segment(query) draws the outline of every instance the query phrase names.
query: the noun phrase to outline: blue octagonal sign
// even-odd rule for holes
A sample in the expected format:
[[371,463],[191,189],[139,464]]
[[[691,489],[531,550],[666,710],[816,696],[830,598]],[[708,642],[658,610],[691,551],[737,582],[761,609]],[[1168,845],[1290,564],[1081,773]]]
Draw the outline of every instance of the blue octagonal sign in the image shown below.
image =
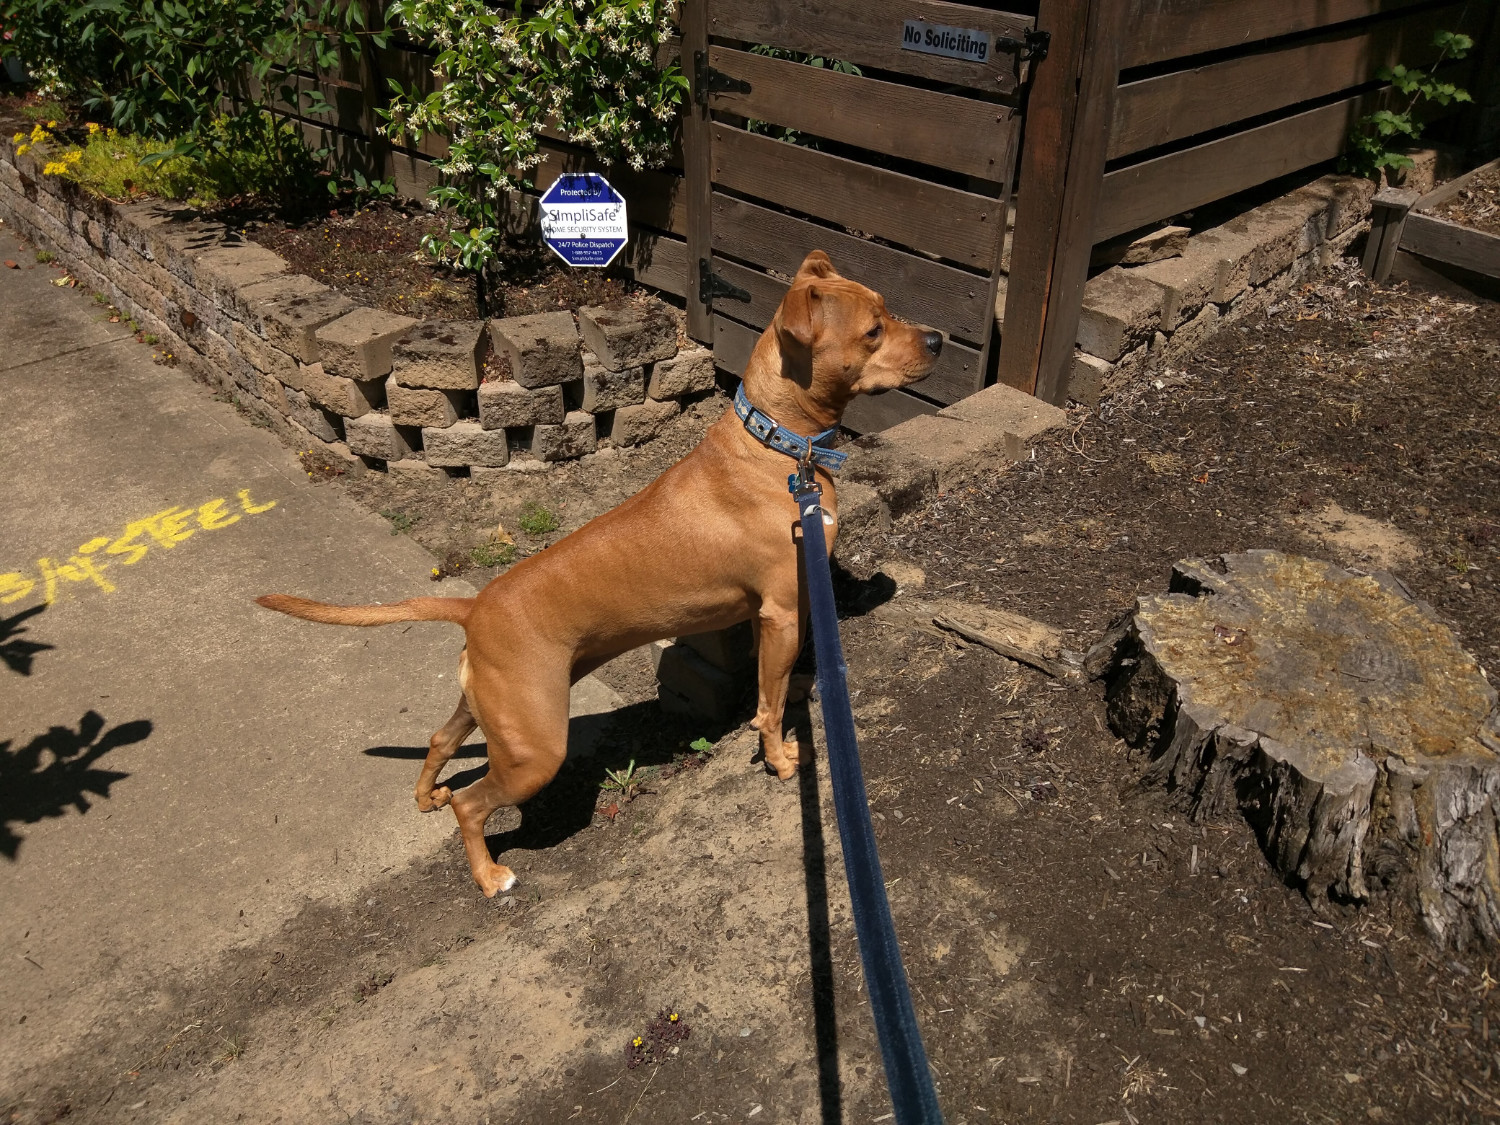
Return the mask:
[[610,264],[628,240],[626,202],[604,177],[594,173],[562,174],[544,193],[539,203],[541,232],[548,247],[570,266],[602,268]]

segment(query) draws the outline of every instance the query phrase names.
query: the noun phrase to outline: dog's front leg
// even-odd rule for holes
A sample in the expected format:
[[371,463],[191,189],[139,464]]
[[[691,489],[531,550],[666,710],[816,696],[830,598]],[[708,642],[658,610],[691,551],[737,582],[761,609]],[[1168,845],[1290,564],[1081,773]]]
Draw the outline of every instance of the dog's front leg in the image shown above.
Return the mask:
[[765,762],[783,780],[793,777],[799,763],[799,748],[795,739],[786,739],[782,730],[790,674],[802,644],[802,622],[795,606],[787,609],[768,604],[763,605],[757,617],[758,647],[758,709],[753,725],[758,731]]

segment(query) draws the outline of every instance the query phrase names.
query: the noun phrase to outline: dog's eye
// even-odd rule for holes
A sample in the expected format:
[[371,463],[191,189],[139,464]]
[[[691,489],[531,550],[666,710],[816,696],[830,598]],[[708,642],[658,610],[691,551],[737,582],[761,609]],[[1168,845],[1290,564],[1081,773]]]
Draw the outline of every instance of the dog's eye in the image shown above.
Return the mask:
[[869,339],[874,340],[879,338],[883,331],[883,325],[878,323],[864,335]]

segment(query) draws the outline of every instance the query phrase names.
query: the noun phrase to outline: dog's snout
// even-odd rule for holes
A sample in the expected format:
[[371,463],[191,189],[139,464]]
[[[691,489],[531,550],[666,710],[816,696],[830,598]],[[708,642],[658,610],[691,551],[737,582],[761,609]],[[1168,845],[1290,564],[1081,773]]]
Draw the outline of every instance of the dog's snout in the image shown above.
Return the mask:
[[943,337],[939,332],[933,331],[927,331],[923,337],[923,341],[926,348],[934,357],[938,356],[941,352],[943,345]]

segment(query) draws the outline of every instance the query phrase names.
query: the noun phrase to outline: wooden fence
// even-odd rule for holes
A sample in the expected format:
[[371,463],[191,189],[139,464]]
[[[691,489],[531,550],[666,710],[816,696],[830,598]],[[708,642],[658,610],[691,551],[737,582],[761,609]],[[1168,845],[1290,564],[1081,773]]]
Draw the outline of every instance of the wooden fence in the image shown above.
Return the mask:
[[[629,201],[633,237],[625,259],[639,280],[685,302],[691,334],[712,345],[722,367],[738,372],[806,250],[825,248],[839,265],[884,293],[893,312],[939,327],[949,338],[941,370],[911,393],[864,400],[848,420],[855,429],[877,429],[971,393],[996,378],[1058,403],[1067,397],[1081,302],[1094,245],[1336,158],[1352,124],[1388,94],[1373,77],[1380,65],[1434,63],[1433,31],[1466,31],[1480,41],[1479,58],[1500,57],[1500,0],[1035,0],[992,0],[1033,13],[944,0],[684,0],[680,40],[663,47],[691,79],[693,98],[684,108],[681,156],[659,172],[606,168],[558,135],[546,137],[534,187],[541,192],[563,171],[604,170]],[[342,163],[395,177],[402,195],[421,195],[434,179],[430,160],[445,150],[435,137],[414,148],[395,147],[375,132],[388,78],[430,87],[432,55],[397,43],[347,59],[334,75],[304,76],[334,107],[328,115],[300,115],[310,138],[333,149]],[[910,23],[969,31],[990,43],[983,61],[923,53],[902,40]],[[796,59],[810,55],[852,63],[858,74],[808,66]],[[1039,32],[1047,39],[1046,58],[1027,64]],[[1458,64],[1457,78],[1483,77]]]
[[[1039,70],[1028,100],[1010,284],[1004,316],[997,378],[1057,403],[1066,398],[1083,289],[1095,243],[1159,222],[1339,156],[1351,126],[1389,94],[1373,77],[1380,66],[1429,65],[1438,60],[1431,33],[1442,28],[1494,39],[1495,0],[1256,0],[1041,0],[1037,26],[1052,33],[1052,55]],[[1461,64],[1452,69],[1462,78],[1472,69]]]

